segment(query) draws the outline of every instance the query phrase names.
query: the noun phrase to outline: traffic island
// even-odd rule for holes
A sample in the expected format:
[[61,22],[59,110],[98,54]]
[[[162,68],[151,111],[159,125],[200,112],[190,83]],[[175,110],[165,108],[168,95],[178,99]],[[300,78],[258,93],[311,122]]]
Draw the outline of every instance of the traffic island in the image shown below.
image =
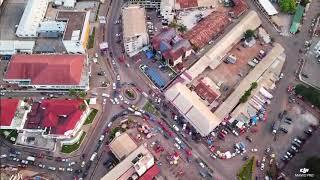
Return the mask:
[[124,94],[126,98],[132,101],[136,99],[137,98],[137,94],[136,93],[132,88],[129,88],[124,90]]
[[247,161],[241,168],[238,174],[237,175],[237,179],[240,180],[248,180],[253,179],[252,177],[254,165],[255,163],[255,158],[253,157]]
[[91,124],[95,118],[98,111],[97,109],[92,109],[92,110],[86,119],[83,125]]
[[[70,140],[70,142],[61,142],[62,144],[66,144],[68,145],[62,145],[61,151],[62,153],[66,153],[68,154],[73,152],[79,149],[80,146],[86,135],[86,132],[83,131],[80,133],[81,135],[79,139],[78,138],[74,138],[79,140],[73,143]],[[67,143],[71,143],[69,144]]]
[[158,112],[157,110],[152,103],[149,102],[151,101],[146,101],[148,102],[144,105],[143,110],[145,110],[145,111],[150,113],[151,114],[158,116],[160,116],[159,110]]

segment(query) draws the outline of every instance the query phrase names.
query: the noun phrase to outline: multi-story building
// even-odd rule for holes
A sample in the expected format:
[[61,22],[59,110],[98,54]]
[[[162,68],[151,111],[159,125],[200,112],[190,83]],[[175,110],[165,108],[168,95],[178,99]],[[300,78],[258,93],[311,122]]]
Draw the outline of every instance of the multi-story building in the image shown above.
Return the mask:
[[89,90],[89,77],[87,57],[86,55],[63,55],[59,54],[37,55],[22,55],[13,55],[8,66],[7,71],[5,75],[4,81],[14,84],[16,84],[21,87],[30,88],[52,90],[65,90],[72,89]]
[[128,0],[128,3],[133,4],[141,5],[145,7],[146,8],[155,9],[153,8],[158,9],[160,8],[161,1],[163,0]]
[[128,5],[130,6],[123,7],[122,12],[123,34],[123,36],[124,48],[127,54],[131,57],[135,55],[141,51],[144,46],[148,45],[149,41],[149,39],[147,31],[146,22],[145,17],[146,19],[146,13],[144,7],[137,5]]

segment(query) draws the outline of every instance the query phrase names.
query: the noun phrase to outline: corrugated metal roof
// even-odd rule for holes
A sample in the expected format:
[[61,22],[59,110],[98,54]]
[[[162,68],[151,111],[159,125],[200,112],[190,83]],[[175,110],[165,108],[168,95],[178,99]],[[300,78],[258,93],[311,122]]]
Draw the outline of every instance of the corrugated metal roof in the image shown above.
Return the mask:
[[294,34],[298,31],[301,19],[302,19],[304,11],[304,7],[300,5],[299,4],[296,10],[295,14],[293,18],[292,24],[290,28],[290,32],[293,34]]
[[109,145],[110,149],[113,153],[118,159],[122,159],[124,157],[128,155],[137,148],[137,146],[131,138],[127,133],[124,133],[114,139]]
[[271,16],[279,13],[277,12],[279,11],[277,11],[269,0],[259,0],[259,2],[265,10],[269,16]]

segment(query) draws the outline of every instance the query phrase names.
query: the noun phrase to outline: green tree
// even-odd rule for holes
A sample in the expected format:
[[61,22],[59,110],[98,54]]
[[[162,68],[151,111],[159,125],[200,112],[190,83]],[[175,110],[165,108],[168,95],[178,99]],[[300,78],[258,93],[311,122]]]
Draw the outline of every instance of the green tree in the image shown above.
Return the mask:
[[86,92],[82,91],[79,91],[78,93],[78,97],[82,99],[84,99],[86,95]]
[[309,3],[310,3],[310,0],[301,0],[300,4],[304,7]]
[[77,96],[77,91],[74,89],[69,89],[69,95],[72,96]]
[[183,33],[187,31],[187,27],[184,25],[180,24],[178,28],[178,32],[179,31]]
[[83,111],[87,108],[86,107],[85,103],[84,103],[80,105],[79,108],[82,112]]
[[252,84],[251,82],[251,89],[253,89],[257,88],[258,85],[257,82],[253,82]]
[[252,40],[253,36],[254,38],[254,31],[249,29],[250,30],[247,30],[244,34],[245,40],[249,41]]
[[294,13],[296,9],[296,1],[294,0],[280,0],[279,5],[282,12],[289,13]]

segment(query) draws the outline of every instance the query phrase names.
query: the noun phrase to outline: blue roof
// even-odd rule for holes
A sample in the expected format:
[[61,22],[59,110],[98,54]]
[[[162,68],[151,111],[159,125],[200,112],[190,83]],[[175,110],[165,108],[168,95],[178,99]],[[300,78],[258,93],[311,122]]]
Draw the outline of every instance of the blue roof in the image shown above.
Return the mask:
[[145,72],[146,72],[146,73],[151,79],[155,84],[156,85],[159,87],[164,87],[166,83],[164,80],[159,74],[156,70],[155,68],[147,68]]
[[147,50],[146,52],[145,50],[145,53],[148,59],[152,59],[154,56],[153,52],[151,50]]

